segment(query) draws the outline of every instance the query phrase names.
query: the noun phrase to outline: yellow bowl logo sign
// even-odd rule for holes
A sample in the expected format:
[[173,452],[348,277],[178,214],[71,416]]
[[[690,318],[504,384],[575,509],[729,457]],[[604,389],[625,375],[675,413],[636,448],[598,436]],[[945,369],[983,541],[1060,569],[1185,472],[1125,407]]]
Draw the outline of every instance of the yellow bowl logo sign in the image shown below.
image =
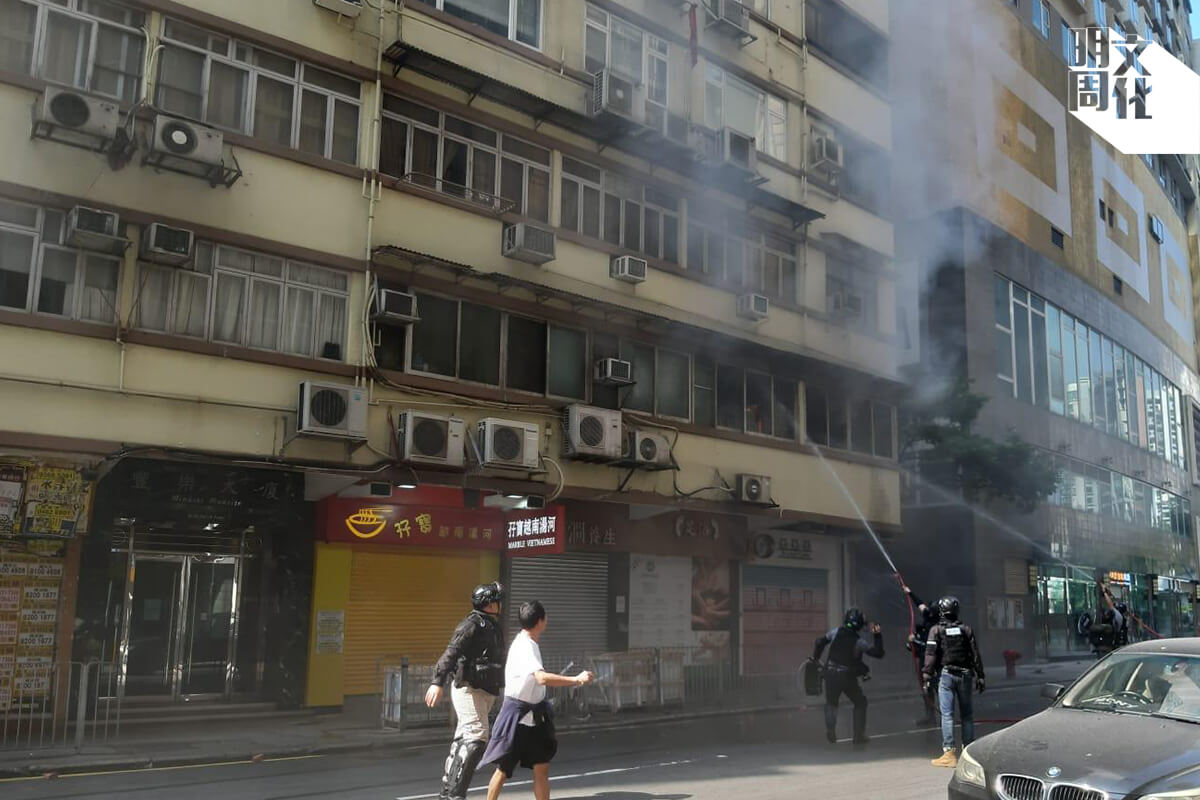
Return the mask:
[[363,508],[346,518],[345,523],[348,530],[356,537],[362,539],[370,539],[381,533],[387,525],[388,519],[386,515],[392,509],[385,507],[369,507]]

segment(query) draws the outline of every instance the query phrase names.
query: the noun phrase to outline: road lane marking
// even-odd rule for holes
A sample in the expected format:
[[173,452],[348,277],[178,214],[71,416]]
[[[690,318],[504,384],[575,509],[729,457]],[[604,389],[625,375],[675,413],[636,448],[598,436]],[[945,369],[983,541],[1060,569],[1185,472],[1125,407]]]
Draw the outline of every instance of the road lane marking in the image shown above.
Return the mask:
[[[684,765],[696,763],[696,758],[627,767],[552,776],[548,780],[555,782],[633,772],[648,769],[654,769]],[[394,800],[428,800],[439,797],[439,793],[430,793],[429,794],[411,795],[398,797]],[[525,780],[521,781],[507,781],[504,787],[515,787],[532,785],[533,780]],[[468,793],[482,792],[486,791],[487,786],[480,786],[469,789]]]
[[[265,758],[257,762],[252,759],[233,761],[167,766],[70,773],[54,773],[54,780],[87,777],[101,777],[128,774],[187,770],[211,768],[262,763],[271,763],[323,758],[321,754],[304,755],[270,758]],[[18,777],[0,778],[0,783],[7,783],[37,781],[45,781],[49,779],[45,775]],[[55,771],[48,769],[47,774]]]

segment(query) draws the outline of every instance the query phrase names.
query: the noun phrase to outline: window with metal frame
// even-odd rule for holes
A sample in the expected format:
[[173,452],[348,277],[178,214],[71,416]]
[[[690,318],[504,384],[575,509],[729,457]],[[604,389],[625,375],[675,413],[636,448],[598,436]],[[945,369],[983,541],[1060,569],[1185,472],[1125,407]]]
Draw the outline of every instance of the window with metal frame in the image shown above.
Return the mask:
[[349,276],[343,272],[285,258],[207,242],[197,242],[193,269],[183,270],[140,263],[135,291],[136,326],[142,329],[311,358],[344,361],[348,329]]
[[1147,450],[1180,467],[1186,469],[1184,406],[1179,388],[1119,344],[998,273],[994,277],[997,379],[1008,386],[1013,396],[1100,429],[1107,434]]
[[362,83],[313,65],[167,17],[164,24],[155,104],[164,111],[244,134],[279,145],[350,164],[357,164]]
[[116,320],[117,291],[121,262],[120,258],[78,249],[64,244],[66,212],[0,199],[0,308],[42,314],[80,321],[113,324]]
[[431,6],[471,23],[481,26],[491,33],[537,49],[541,49],[542,25],[542,0],[416,0],[421,3]]
[[645,88],[646,125],[664,133],[667,129],[670,48],[669,43],[616,16],[589,4],[586,10],[584,68],[590,75],[607,68]]
[[549,150],[525,142],[505,134],[502,138],[500,196],[515,203],[514,211],[544,223],[549,222],[550,187],[551,177],[551,154]]
[[601,169],[591,166],[572,158],[564,157],[562,164],[560,210],[560,221],[563,228],[581,233],[592,238],[600,238],[601,228],[603,182],[603,173]]
[[739,228],[728,221],[721,223],[699,213],[693,216],[689,205],[687,270],[709,276],[714,282],[738,291],[749,290],[789,304],[798,302],[798,276],[793,242],[778,235]]
[[787,102],[742,80],[709,62],[705,72],[705,126],[717,130],[729,127],[745,135],[755,137],[757,150],[782,161],[787,161]]
[[145,25],[146,13],[106,0],[0,0],[0,70],[29,75],[131,104],[138,100],[141,86],[145,41],[140,29]]
[[487,306],[418,291],[416,295],[420,316],[407,339],[406,370],[410,373],[505,388],[566,399],[586,401],[588,394],[588,336],[586,330],[553,324],[512,314]]
[[847,328],[867,332],[878,331],[878,300],[877,277],[871,270],[855,265],[827,253],[826,258],[826,312],[835,323]]

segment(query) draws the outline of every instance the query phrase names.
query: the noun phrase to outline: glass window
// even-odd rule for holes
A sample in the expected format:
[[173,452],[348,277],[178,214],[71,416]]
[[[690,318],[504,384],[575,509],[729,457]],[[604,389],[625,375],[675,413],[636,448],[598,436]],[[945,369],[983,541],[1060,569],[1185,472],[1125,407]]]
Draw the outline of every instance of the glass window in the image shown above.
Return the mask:
[[851,442],[851,449],[856,452],[870,455],[873,451],[874,435],[872,425],[872,404],[870,400],[858,400],[851,403],[851,424],[850,428]]
[[717,426],[740,431],[744,428],[745,417],[744,373],[741,368],[723,365],[718,365],[717,374]]
[[[463,302],[461,306],[461,342],[459,354],[459,377],[463,380],[495,386],[500,385],[500,353],[502,318],[501,312],[490,307]],[[424,317],[425,309],[419,305],[420,316]]]
[[841,449],[847,449],[848,438],[847,404],[843,398],[835,395],[830,397],[829,408],[829,446]]
[[507,388],[542,394],[546,392],[547,334],[546,323],[514,316],[508,316],[508,325],[506,372],[506,384]]
[[433,6],[473,24],[478,25],[493,34],[510,39],[535,48],[540,48],[541,32],[541,0],[418,0],[428,5]]
[[1065,413],[1064,375],[1062,340],[1062,324],[1059,310],[1052,306],[1046,306],[1047,353],[1049,388],[1049,406],[1051,411],[1061,415]]
[[797,437],[797,414],[798,386],[795,381],[786,379],[774,378],[774,402],[773,407],[774,435],[780,438],[795,441]]
[[1030,317],[1032,338],[1031,342],[1034,398],[1037,404],[1046,409],[1049,405],[1048,388],[1048,374],[1046,328],[1046,318],[1044,313],[1039,313],[1035,307],[1031,311]]
[[1018,399],[1027,402],[1033,402],[1030,331],[1029,324],[1029,311],[1028,307],[1014,299],[1013,304],[1013,322],[1015,365],[1015,381]]
[[[168,19],[164,22],[163,49],[160,60],[156,105],[164,110],[251,135],[276,144],[351,164],[357,163],[361,83],[312,66]],[[118,70],[111,68],[103,75],[106,81],[120,85],[134,83]],[[398,146],[391,127],[387,146],[394,160],[387,161],[389,169],[397,168],[393,156]]]
[[29,75],[33,70],[38,10],[36,6],[13,0],[4,0],[0,5],[0,70]]
[[757,150],[780,160],[787,160],[787,102],[769,94],[711,64],[706,65],[705,108],[705,126],[716,131],[728,127],[755,139]]
[[1104,387],[1103,360],[1103,352],[1099,333],[1094,330],[1089,330],[1090,371],[1092,392],[1092,400],[1093,420],[1096,427],[1106,430],[1108,425],[1106,402]]
[[654,411],[655,349],[651,346],[622,340],[621,347],[622,358],[632,362],[634,385],[625,390],[622,406],[629,409],[650,413]]
[[893,406],[875,402],[872,406],[872,412],[874,439],[874,455],[890,459],[894,457],[893,428]]
[[456,356],[458,344],[458,302],[431,295],[417,293],[417,306],[420,312],[420,321],[412,325],[410,367],[413,371],[451,377],[456,376]]
[[22,310],[28,310],[30,282],[33,271],[33,261],[36,250],[36,238],[34,233],[20,233],[8,230],[0,229],[0,307]]
[[1075,325],[1076,367],[1078,374],[1079,416],[1080,421],[1086,424],[1092,424],[1092,387],[1088,341],[1088,329],[1081,323],[1077,321]]
[[712,427],[716,424],[715,385],[715,366],[711,360],[696,357],[693,362],[693,419],[696,425]]
[[807,438],[815,444],[824,445],[829,445],[829,425],[827,396],[823,390],[811,384],[805,384],[805,426]]
[[586,399],[588,369],[587,368],[587,335],[585,331],[551,325],[549,333],[549,377],[548,394],[556,396],[582,400]]
[[690,372],[690,360],[687,355],[660,349],[657,354],[657,367],[655,375],[655,387],[656,409],[658,415],[683,419],[690,419],[690,388],[692,384]]
[[745,403],[745,432],[767,435],[773,435],[772,381],[769,375],[752,372],[747,372],[746,376]]
[[1065,313],[1061,317],[1064,372],[1065,400],[1067,415],[1074,419],[1079,419],[1079,385],[1076,365],[1075,326],[1074,319]]

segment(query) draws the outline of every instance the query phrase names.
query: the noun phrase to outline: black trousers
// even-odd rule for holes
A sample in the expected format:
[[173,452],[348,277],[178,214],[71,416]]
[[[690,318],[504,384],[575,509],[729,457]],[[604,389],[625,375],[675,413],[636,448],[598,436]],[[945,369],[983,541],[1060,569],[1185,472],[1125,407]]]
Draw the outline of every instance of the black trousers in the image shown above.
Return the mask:
[[853,725],[853,733],[855,740],[865,737],[868,701],[859,684],[857,677],[847,671],[835,671],[831,669],[826,676],[826,692],[825,721],[827,730],[834,731],[836,727],[838,707],[841,696],[845,695],[854,705]]

